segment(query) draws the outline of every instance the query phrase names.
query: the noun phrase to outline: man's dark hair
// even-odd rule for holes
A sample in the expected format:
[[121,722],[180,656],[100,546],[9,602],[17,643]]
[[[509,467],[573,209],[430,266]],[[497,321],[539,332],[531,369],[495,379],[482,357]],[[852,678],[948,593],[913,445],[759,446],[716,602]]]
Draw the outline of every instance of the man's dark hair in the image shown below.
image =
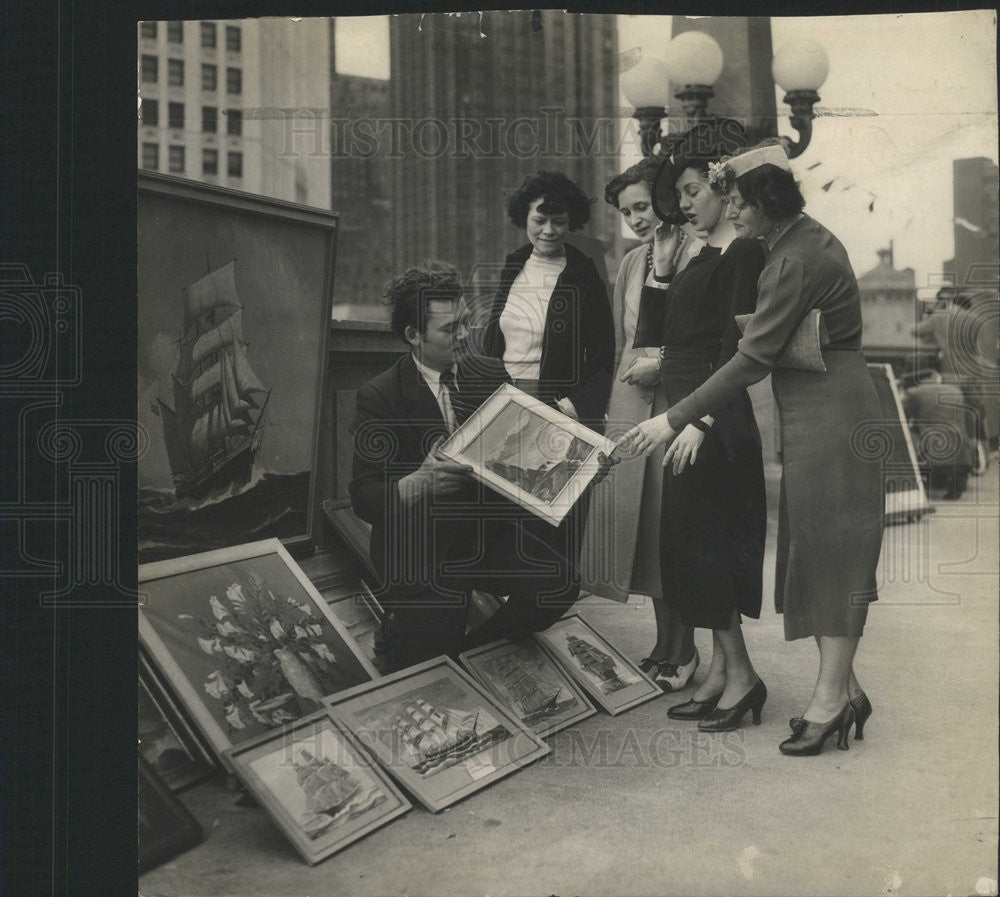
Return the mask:
[[579,230],[589,220],[591,200],[581,188],[561,172],[542,170],[526,177],[505,199],[505,209],[511,222],[520,228],[526,228],[529,205],[541,198],[545,200],[538,208],[545,215],[566,213],[568,217],[568,227],[570,231]]
[[426,334],[428,310],[431,303],[444,301],[454,303],[461,297],[463,291],[459,271],[448,262],[431,259],[414,266],[387,284],[383,294],[386,302],[391,308],[391,329],[401,339],[406,341],[405,332],[407,327],[415,327],[422,336]]

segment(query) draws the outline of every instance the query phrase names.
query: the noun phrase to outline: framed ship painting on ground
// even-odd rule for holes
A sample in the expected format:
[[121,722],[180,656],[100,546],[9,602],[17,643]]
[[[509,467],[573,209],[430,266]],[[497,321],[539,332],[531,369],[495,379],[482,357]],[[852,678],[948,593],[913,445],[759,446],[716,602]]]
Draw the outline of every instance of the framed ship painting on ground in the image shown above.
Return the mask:
[[574,614],[559,620],[545,631],[535,634],[535,638],[550,649],[563,665],[603,709],[614,715],[663,694],[659,687],[578,615]]
[[471,468],[471,474],[486,485],[552,525],[558,526],[600,470],[599,454],[612,455],[615,443],[510,384],[503,384],[438,449],[439,453]]
[[382,771],[369,760],[350,734],[339,728],[325,709],[283,728],[243,743],[228,752],[229,759],[237,774],[306,861],[315,864],[408,811],[412,805]]
[[156,173],[138,172],[137,228],[139,428],[145,436],[138,463],[139,510],[138,517],[139,561],[144,563],[269,537],[280,537],[290,549],[309,545],[318,519],[317,448],[324,418],[322,398],[332,300],[337,214]]
[[501,640],[462,653],[459,658],[476,679],[488,689],[499,702],[542,738],[596,713],[595,709],[579,687],[539,642],[529,638],[515,642]]
[[495,702],[480,686],[448,657],[439,657],[327,698],[335,719],[351,730],[393,776],[432,812],[442,809],[547,754],[550,749],[538,736]]
[[342,623],[332,614],[316,589],[277,539],[273,539],[141,566],[138,579],[142,600],[138,614],[140,645],[147,653],[228,770],[226,749],[323,708],[323,697],[373,679],[378,673]]

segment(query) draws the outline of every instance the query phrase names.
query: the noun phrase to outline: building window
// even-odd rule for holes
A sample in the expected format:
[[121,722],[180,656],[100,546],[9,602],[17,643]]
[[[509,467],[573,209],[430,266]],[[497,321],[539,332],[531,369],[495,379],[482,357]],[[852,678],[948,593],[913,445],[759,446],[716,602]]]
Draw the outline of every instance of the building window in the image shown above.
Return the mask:
[[201,22],[200,26],[201,40],[201,44],[202,48],[216,48],[216,25],[211,22]]
[[230,52],[240,52],[241,48],[241,29],[236,26],[226,26],[226,49]]
[[172,173],[183,173],[185,165],[185,146],[171,145],[168,150],[168,170]]
[[212,64],[202,64],[202,89],[206,91],[215,91],[217,88],[217,67]]
[[238,136],[242,135],[242,111],[237,109],[227,109],[227,134],[230,136]]
[[228,175],[231,177],[241,178],[243,174],[243,154],[239,152],[229,152],[227,162]]
[[157,170],[159,167],[159,146],[155,143],[142,143],[142,167],[146,169]]
[[184,104],[177,102],[170,102],[168,105],[168,127],[172,129],[183,130],[184,126]]
[[142,121],[144,126],[156,127],[159,123],[158,106],[158,101],[146,99],[142,104]]
[[183,22],[167,22],[167,41],[173,43],[183,43]]
[[157,35],[157,22],[142,22],[140,25],[140,33],[142,38],[149,39],[156,39]]
[[202,169],[204,175],[217,175],[218,171],[218,151],[214,149],[204,148],[202,154],[203,158]]
[[184,61],[176,59],[168,59],[168,84],[171,86],[183,86],[184,82]]
[[218,115],[216,107],[202,106],[202,131],[205,133],[217,133],[217,119]]
[[242,91],[242,73],[241,69],[229,67],[226,72],[227,76],[227,92],[233,94],[240,94]]
[[143,55],[141,61],[141,75],[143,83],[157,83],[158,79],[158,61],[157,57],[150,55]]

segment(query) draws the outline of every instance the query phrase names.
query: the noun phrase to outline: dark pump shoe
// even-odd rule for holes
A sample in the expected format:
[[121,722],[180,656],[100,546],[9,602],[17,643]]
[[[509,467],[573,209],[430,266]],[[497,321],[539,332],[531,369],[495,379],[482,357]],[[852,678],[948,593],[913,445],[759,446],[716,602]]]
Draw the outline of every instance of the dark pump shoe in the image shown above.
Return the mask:
[[705,701],[690,700],[684,703],[671,706],[668,710],[667,714],[669,718],[684,720],[701,720],[710,714],[715,708],[721,696],[721,692]]
[[837,747],[841,750],[849,750],[848,733],[855,720],[855,711],[851,703],[847,702],[839,713],[827,723],[817,723],[802,719],[800,726],[796,727],[791,738],[781,743],[778,748],[782,754],[794,756],[813,756],[820,754],[828,737],[836,731],[837,735]]
[[[863,740],[863,728],[872,713],[873,708],[868,697],[864,691],[860,691],[850,702],[855,712],[855,740]],[[793,733],[802,726],[805,721],[802,717],[794,717],[789,720],[789,725]]]
[[698,727],[701,731],[718,732],[730,731],[738,728],[747,712],[752,711],[753,723],[759,726],[761,718],[761,712],[767,696],[767,690],[762,680],[758,679],[757,683],[731,708],[723,709],[717,708],[699,722]]

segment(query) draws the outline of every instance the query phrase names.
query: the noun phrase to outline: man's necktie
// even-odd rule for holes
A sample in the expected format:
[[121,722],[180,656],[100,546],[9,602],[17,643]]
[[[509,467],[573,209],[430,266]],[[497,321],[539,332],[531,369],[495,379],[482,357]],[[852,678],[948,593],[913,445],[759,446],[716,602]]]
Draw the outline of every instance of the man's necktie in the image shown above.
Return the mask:
[[456,428],[457,422],[451,397],[451,393],[456,388],[454,371],[448,370],[440,373],[441,397],[441,403],[446,425],[449,431],[453,433]]

